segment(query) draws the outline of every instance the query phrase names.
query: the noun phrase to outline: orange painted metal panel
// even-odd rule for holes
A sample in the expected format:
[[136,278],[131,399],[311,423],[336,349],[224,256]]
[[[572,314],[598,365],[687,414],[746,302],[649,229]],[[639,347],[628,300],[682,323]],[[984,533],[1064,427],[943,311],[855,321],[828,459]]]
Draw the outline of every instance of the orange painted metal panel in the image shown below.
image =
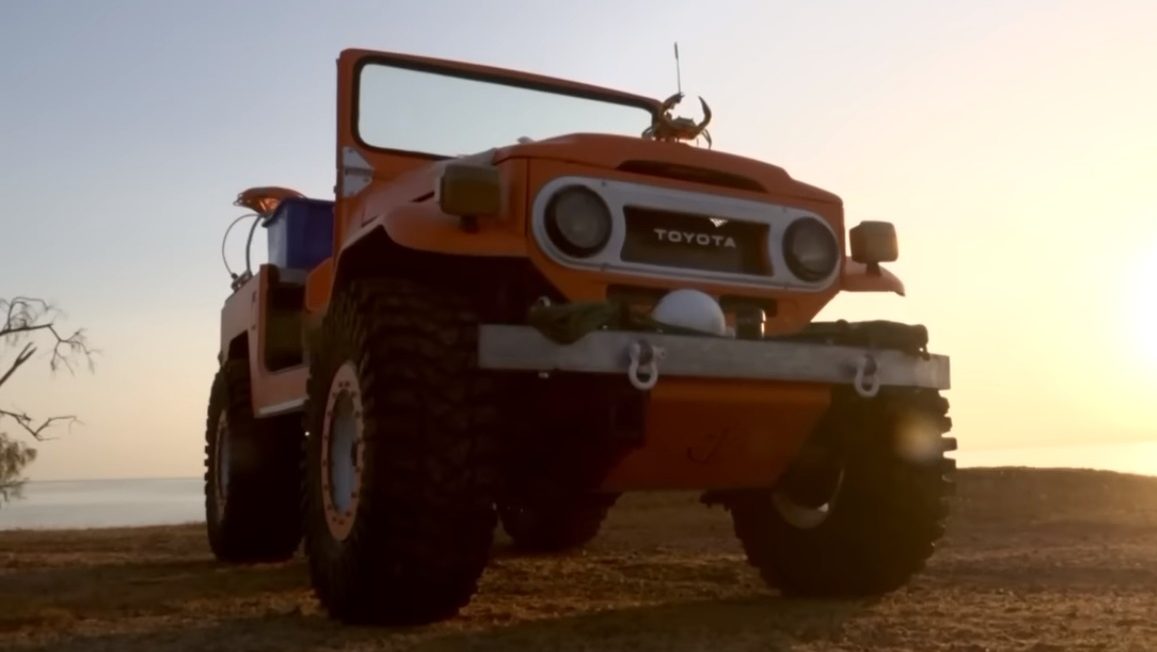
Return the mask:
[[[255,319],[255,323],[252,327],[256,333],[256,337],[251,336],[250,369],[253,388],[253,410],[257,415],[264,409],[272,408],[296,401],[304,400],[306,393],[306,382],[308,371],[305,365],[273,372],[264,365],[268,324],[268,319]],[[262,265],[258,274],[260,282],[256,306],[269,306],[269,299],[272,269],[269,265]]]
[[394,208],[382,221],[392,240],[408,248],[439,253],[485,257],[490,256],[510,256],[525,257],[527,246],[526,238],[522,234],[482,218],[477,232],[467,232],[461,227],[459,218],[443,214],[435,205],[412,205]]
[[645,444],[620,461],[605,480],[601,488],[609,491],[765,487],[772,485],[811,433],[829,405],[830,389],[825,385],[663,378],[651,392],[647,413]]
[[903,282],[892,273],[881,267],[879,275],[870,275],[867,271],[867,265],[853,261],[849,259],[845,263],[843,274],[841,278],[841,289],[852,292],[893,292],[902,296],[906,295]]
[[[525,257],[527,248],[525,229],[526,197],[526,162],[512,161],[500,167],[500,177],[504,192],[502,209],[499,215],[479,217],[474,228],[467,231],[460,217],[443,213],[431,195],[438,184],[441,165],[404,175],[387,186],[369,189],[361,201],[362,207],[356,217],[360,230],[382,225],[393,241],[403,246],[424,251],[472,256]],[[413,197],[421,197],[422,201],[413,201]]]
[[231,342],[239,336],[249,334],[251,326],[256,323],[258,312],[256,303],[259,286],[261,282],[259,276],[255,276],[250,279],[225,300],[221,313],[220,349],[219,354],[221,360],[227,359]]
[[334,257],[329,257],[308,273],[305,286],[305,310],[307,314],[316,314],[324,311],[328,303],[335,274]]
[[[714,150],[707,150],[683,143],[666,143],[617,135],[584,133],[566,135],[541,141],[498,148],[495,159],[499,162],[514,158],[525,158],[538,162],[547,162],[562,165],[569,163],[591,169],[610,171],[635,169],[630,164],[644,164],[660,170],[665,167],[680,168],[718,175],[723,174],[757,184],[763,190],[700,184],[683,179],[665,178],[656,174],[645,174],[647,182],[659,186],[686,188],[696,185],[716,193],[748,199],[766,199],[771,196],[800,207],[822,212],[840,208],[841,200],[837,195],[791,178],[783,168],[762,161]],[[642,173],[635,173],[630,177],[620,174],[620,178],[639,179]]]

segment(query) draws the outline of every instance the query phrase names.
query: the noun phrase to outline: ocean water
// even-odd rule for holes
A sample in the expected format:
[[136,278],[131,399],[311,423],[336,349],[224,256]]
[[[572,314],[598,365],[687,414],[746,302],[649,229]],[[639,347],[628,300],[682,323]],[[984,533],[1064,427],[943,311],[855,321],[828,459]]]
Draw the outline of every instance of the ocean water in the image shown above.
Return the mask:
[[90,528],[174,524],[204,521],[203,479],[199,478],[176,478],[172,479],[104,479],[100,480],[27,482],[24,487],[22,497],[0,505],[0,530],[25,529]]
[[[171,479],[139,479],[29,482],[25,487],[23,497],[0,505],[0,530],[114,527],[175,524],[204,521],[203,482],[201,478],[175,478]],[[1157,441],[1120,444],[971,450],[965,445],[953,455],[960,468],[1006,466],[1089,468],[1157,476]]]

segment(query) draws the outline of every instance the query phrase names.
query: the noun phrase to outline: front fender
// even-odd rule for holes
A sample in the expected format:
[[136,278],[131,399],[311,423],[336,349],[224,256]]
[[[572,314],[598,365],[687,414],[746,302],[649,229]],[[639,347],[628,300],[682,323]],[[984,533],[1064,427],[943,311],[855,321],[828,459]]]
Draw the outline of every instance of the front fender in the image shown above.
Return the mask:
[[477,231],[468,231],[463,229],[459,218],[442,212],[434,201],[423,202],[396,207],[373,222],[381,225],[394,243],[407,248],[436,253],[472,256],[527,257],[527,245],[525,237],[509,222],[501,218],[479,218]]
[[869,273],[867,265],[850,260],[846,260],[841,280],[841,289],[850,292],[894,292],[901,296],[905,296],[905,288],[903,283],[897,276],[882,267],[877,274]]
[[475,229],[463,229],[461,218],[443,212],[435,196],[442,165],[431,166],[390,184],[384,184],[369,192],[357,209],[355,219],[360,228],[369,231],[381,226],[392,242],[404,248],[433,253],[480,257],[527,257],[528,249],[525,235],[526,189],[526,162],[514,162],[499,167],[504,194],[501,211],[494,216],[478,216]]

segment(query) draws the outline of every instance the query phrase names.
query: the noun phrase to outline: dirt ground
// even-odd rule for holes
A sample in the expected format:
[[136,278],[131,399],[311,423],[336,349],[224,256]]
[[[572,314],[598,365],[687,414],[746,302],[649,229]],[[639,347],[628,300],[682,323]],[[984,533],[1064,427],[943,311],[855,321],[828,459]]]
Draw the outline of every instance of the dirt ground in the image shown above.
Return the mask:
[[690,494],[630,495],[615,508],[600,538],[584,551],[557,557],[516,557],[501,536],[478,596],[457,620],[420,629],[347,628],[324,618],[310,593],[303,562],[235,569],[215,564],[209,556],[201,526],[85,531],[0,532],[0,649],[7,650],[575,650],[752,651],[808,650],[1157,650],[1157,478],[1068,470],[978,469],[961,472],[956,512],[946,541],[926,572],[904,590],[874,601],[814,602],[782,599],[763,587],[743,559],[723,510],[701,507]]

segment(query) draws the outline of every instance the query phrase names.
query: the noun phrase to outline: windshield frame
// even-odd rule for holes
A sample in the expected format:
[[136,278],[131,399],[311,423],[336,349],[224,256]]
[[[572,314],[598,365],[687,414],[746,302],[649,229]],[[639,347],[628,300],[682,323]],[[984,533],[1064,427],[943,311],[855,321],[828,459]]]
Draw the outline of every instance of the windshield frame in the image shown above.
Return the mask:
[[[350,95],[350,133],[357,145],[369,151],[435,161],[453,159],[453,155],[437,154],[429,152],[387,147],[368,143],[362,136],[359,126],[359,112],[361,101],[362,72],[367,66],[379,65],[518,88],[642,109],[653,121],[661,109],[661,102],[653,98],[563,79],[508,69],[407,55],[376,53],[360,57],[354,65]],[[642,125],[640,132],[647,127]]]

